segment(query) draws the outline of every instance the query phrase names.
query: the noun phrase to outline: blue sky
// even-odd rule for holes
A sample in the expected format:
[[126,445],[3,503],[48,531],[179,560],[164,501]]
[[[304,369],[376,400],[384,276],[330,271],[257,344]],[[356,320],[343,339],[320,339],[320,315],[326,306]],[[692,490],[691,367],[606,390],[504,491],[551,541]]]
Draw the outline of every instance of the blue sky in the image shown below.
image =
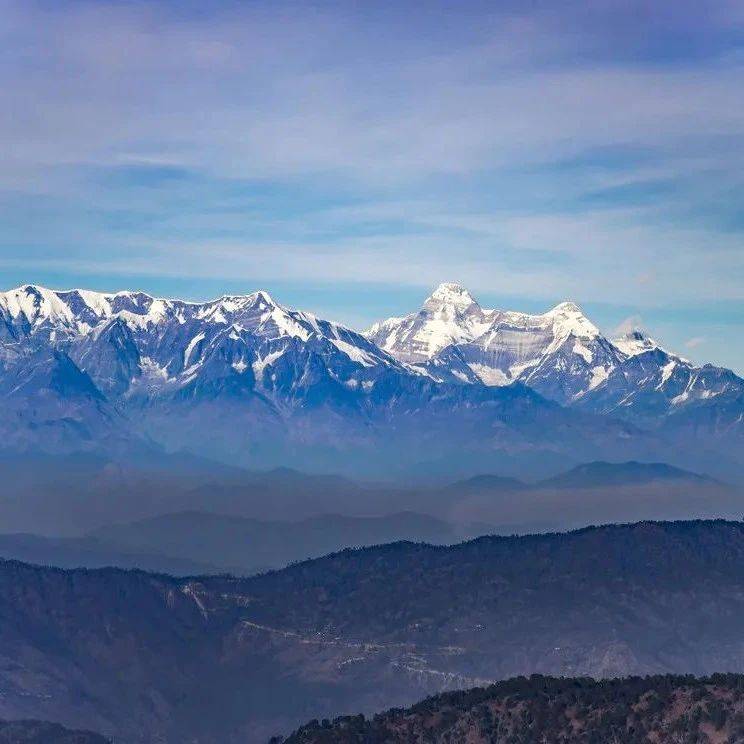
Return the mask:
[[539,311],[567,298],[578,302],[605,331],[639,324],[679,354],[744,370],[744,6],[741,2],[446,2],[347,3],[45,2],[0,0],[0,275],[4,288],[32,281],[56,287],[129,288],[196,299],[266,287],[280,301],[363,328],[381,316],[409,312],[441,281],[462,281],[485,305]]

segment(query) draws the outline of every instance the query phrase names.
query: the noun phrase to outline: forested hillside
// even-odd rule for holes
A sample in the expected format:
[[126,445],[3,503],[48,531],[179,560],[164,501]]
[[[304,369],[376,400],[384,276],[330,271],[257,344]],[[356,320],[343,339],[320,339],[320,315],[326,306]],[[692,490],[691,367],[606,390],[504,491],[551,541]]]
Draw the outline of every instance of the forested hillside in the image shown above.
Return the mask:
[[584,678],[560,679],[539,676],[512,679],[489,687],[431,697],[405,710],[395,709],[366,720],[363,715],[311,722],[285,739],[277,738],[273,742],[287,744],[435,744],[449,742],[467,742],[471,744],[590,744],[640,744],[647,742],[682,744],[744,741],[744,675],[715,675],[709,678],[662,676],[596,681]]

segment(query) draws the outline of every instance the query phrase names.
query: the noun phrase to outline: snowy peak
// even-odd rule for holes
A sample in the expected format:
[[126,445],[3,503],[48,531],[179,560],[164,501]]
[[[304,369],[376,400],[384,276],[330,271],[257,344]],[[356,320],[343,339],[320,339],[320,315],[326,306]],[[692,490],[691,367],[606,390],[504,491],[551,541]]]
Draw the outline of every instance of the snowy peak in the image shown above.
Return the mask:
[[[482,308],[467,290],[459,284],[443,283],[434,290],[420,311],[402,318],[391,318],[372,327],[367,334],[368,338],[400,360],[421,368],[436,379],[446,379],[445,373],[452,360],[458,360],[458,369],[449,370],[458,378],[467,381],[473,376],[488,385],[505,385],[520,379],[525,379],[544,363],[546,357],[560,353],[576,358],[582,373],[582,389],[609,373],[611,361],[604,362],[605,351],[593,348],[601,337],[598,328],[590,322],[574,302],[563,302],[543,314],[532,315],[525,313]],[[591,371],[600,366],[603,371]]]
[[474,308],[480,309],[478,304],[467,289],[456,283],[441,283],[427,299],[424,304],[424,310],[434,313],[448,310],[452,310],[462,313]]
[[631,357],[649,351],[661,348],[657,342],[639,329],[635,329],[615,339],[611,342],[627,357]]
[[480,306],[465,288],[455,283],[442,283],[429,296],[420,310],[402,318],[390,318],[374,325],[365,334],[368,339],[403,362],[417,364],[428,362],[449,346],[470,342],[488,329],[488,319]]
[[[226,326],[233,325],[240,329],[248,328],[267,329],[273,324],[277,328],[293,325],[288,317],[289,312],[283,308],[265,291],[258,291],[247,295],[226,295],[214,300],[202,303],[189,303],[179,302],[180,316],[186,319],[192,319],[204,324],[210,324]],[[304,331],[298,335],[307,336]]]
[[582,314],[581,308],[575,303],[571,301],[565,301],[558,304],[546,313],[548,315],[571,314]]
[[62,350],[107,394],[144,398],[185,389],[214,392],[228,389],[245,394],[259,387],[265,395],[280,377],[278,368],[285,369],[281,388],[286,392],[309,384],[308,380],[329,380],[352,389],[370,390],[375,377],[391,370],[410,375],[397,360],[382,351],[362,335],[340,325],[279,305],[264,289],[245,295],[226,295],[204,303],[170,299],[160,299],[138,292],[99,293],[79,289],[60,291],[27,285],[0,294],[0,371],[4,359],[18,359],[29,350],[44,352]]
[[64,301],[54,292],[45,288],[28,284],[0,294],[0,308],[8,320],[24,322],[33,327],[42,323],[46,320],[53,320],[59,322],[68,322],[73,318],[73,313]]
[[583,313],[579,306],[572,302],[562,302],[544,314],[544,317],[550,320],[554,325],[554,333],[556,336],[573,334],[575,336],[581,338],[596,338],[600,336],[600,331]]

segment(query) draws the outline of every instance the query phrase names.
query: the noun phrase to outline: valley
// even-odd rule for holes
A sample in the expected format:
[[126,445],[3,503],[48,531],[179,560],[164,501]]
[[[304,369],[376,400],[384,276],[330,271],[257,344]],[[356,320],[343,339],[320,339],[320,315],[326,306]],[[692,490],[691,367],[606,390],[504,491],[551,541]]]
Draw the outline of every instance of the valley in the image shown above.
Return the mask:
[[160,739],[167,742],[258,742],[289,731],[311,719],[410,705],[428,695],[450,689],[463,689],[522,674],[609,677],[667,672],[701,674],[744,671],[744,656],[739,619],[744,608],[744,529],[739,522],[642,523],[526,537],[484,537],[449,547],[407,543],[351,550],[250,578],[222,576],[178,578],[121,569],[71,570],[35,567],[12,561],[0,562],[0,632],[3,638],[0,677],[0,718],[43,718],[75,728],[87,728],[134,743]]

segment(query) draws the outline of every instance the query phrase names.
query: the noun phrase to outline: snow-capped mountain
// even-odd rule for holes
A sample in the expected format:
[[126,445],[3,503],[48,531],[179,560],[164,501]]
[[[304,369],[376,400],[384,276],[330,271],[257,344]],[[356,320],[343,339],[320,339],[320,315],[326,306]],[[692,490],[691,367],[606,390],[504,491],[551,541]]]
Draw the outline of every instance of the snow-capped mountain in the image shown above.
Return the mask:
[[[61,364],[91,384],[89,394],[76,395],[78,416],[70,415],[69,402],[61,400],[46,383],[38,385],[37,405],[23,408],[23,387],[8,385],[6,394],[20,403],[16,418],[5,418],[9,442],[23,437],[30,442],[36,432],[39,438],[77,422],[74,439],[81,448],[94,447],[113,438],[107,427],[96,428],[96,416],[86,412],[106,406],[122,415],[135,435],[170,447],[191,446],[198,441],[205,450],[226,451],[237,457],[242,449],[275,448],[288,436],[286,419],[299,411],[325,409],[339,420],[333,427],[314,421],[305,435],[299,424],[289,433],[296,437],[317,437],[328,428],[342,436],[344,411],[368,407],[369,392],[387,375],[411,375],[402,365],[354,330],[279,305],[264,291],[199,303],[154,298],[143,293],[123,292],[107,294],[78,290],[59,292],[28,284],[0,295],[0,362],[3,380],[35,379],[35,368]],[[57,449],[56,435],[50,445]]]
[[[487,385],[507,385],[520,380],[549,397],[565,404],[597,387],[624,358],[624,354],[607,340],[574,303],[564,302],[541,315],[482,308],[462,286],[447,283],[440,285],[426,301],[420,311],[403,318],[392,318],[375,325],[366,333],[367,337],[396,358],[412,363],[436,378],[443,379],[450,373],[464,382],[479,381]],[[455,365],[443,363],[444,359],[454,359]]]
[[728,370],[707,366],[699,369],[639,334],[612,343],[571,303],[562,303],[541,315],[483,309],[463,287],[443,283],[416,314],[379,323],[366,334],[280,305],[265,291],[202,302],[160,299],[138,292],[56,291],[28,284],[0,295],[0,447],[70,451],[137,442],[137,446],[185,448],[236,462],[334,466],[340,457],[366,465],[374,461],[443,462],[466,475],[470,461],[492,470],[499,461],[533,461],[537,451],[543,463],[651,455],[663,460],[666,443],[634,426],[659,430],[677,421],[682,429],[729,434],[733,426],[741,436],[742,380]]
[[[142,293],[123,292],[106,294],[77,290],[60,292],[28,284],[0,295],[0,359],[4,408],[0,418],[0,442],[25,443],[57,451],[62,431],[72,449],[95,447],[114,438],[110,423],[118,416],[118,430],[170,448],[198,448],[200,452],[237,461],[292,455],[294,462],[314,448],[324,454],[336,448],[366,458],[364,446],[399,454],[402,438],[415,439],[430,456],[449,446],[440,429],[456,430],[459,410],[464,421],[478,419],[479,437],[485,444],[531,442],[535,415],[558,420],[567,416],[525,388],[501,392],[441,385],[403,364],[355,331],[302,312],[283,308],[264,291],[199,303],[154,298]],[[535,409],[494,430],[500,416],[525,404]],[[39,375],[39,371],[61,367],[65,374]]]
[[631,357],[647,351],[651,351],[661,348],[657,342],[642,331],[637,329],[628,332],[624,335],[613,339],[614,345],[627,357]]
[[664,421],[665,417],[678,418],[700,408],[701,404],[706,407],[708,414],[717,418],[716,427],[736,426],[741,424],[741,410],[734,416],[729,415],[719,419],[716,409],[729,408],[728,402],[731,397],[741,397],[744,392],[744,381],[730,370],[709,364],[697,366],[688,360],[668,352],[651,339],[637,331],[613,342],[625,354],[625,358],[596,389],[590,391],[578,404],[589,410],[618,417],[630,418],[645,425],[652,425]]
[[431,294],[420,311],[402,318],[391,318],[375,325],[365,334],[381,348],[408,362],[426,363],[449,346],[470,342],[485,332],[491,323],[490,312],[482,309],[465,288],[453,283],[443,283]]
[[[354,331],[306,313],[285,309],[262,290],[245,296],[226,296],[204,303],[157,299],[143,293],[121,292],[109,294],[78,290],[60,292],[29,285],[0,294],[0,333],[8,359],[29,349],[51,346],[68,354],[81,369],[89,373],[103,391],[119,394],[158,393],[196,385],[203,377],[244,378],[264,390],[278,384],[277,371],[281,370],[284,354],[303,348],[312,349],[324,360],[330,376],[345,385],[363,384],[366,370],[401,368],[401,364]],[[301,384],[302,374],[294,383]]]
[[[744,391],[744,381],[729,370],[709,365],[700,367],[661,348],[654,340],[637,330],[612,341],[605,337],[573,302],[564,302],[542,314],[534,315],[517,312],[482,308],[467,290],[459,285],[447,283],[439,286],[425,302],[421,310],[401,318],[392,318],[374,325],[365,335],[382,349],[436,379],[501,386],[518,381],[563,405],[580,407],[589,411],[627,418],[637,423],[660,424],[666,416],[675,415],[693,403],[723,401]],[[732,425],[741,425],[740,411],[728,422]]]

